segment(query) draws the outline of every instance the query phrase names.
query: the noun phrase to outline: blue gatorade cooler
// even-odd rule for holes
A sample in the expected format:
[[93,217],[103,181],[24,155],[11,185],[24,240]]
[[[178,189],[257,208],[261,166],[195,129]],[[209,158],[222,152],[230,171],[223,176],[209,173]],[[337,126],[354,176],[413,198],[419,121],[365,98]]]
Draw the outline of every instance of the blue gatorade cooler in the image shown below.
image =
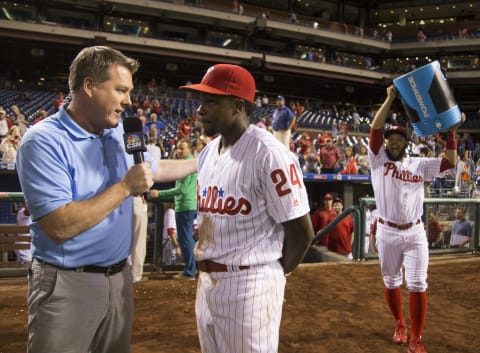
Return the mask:
[[431,63],[414,70],[393,80],[393,83],[397,90],[407,114],[413,126],[415,133],[420,137],[435,134],[441,131],[447,130],[461,122],[461,112],[452,94],[446,78],[441,70],[440,64],[437,60]]

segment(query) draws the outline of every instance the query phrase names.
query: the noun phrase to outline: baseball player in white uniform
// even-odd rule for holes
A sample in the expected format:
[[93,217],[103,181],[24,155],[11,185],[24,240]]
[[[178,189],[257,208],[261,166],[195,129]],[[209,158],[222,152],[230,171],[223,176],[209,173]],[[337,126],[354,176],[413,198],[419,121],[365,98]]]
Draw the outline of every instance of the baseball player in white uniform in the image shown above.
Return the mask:
[[377,218],[377,214],[378,212],[376,208],[376,207],[369,206],[367,210],[366,209],[365,220],[365,235],[364,252],[366,256],[369,253],[370,249],[370,239],[371,233]]
[[409,296],[410,320],[411,332],[408,353],[425,353],[422,336],[426,316],[427,302],[427,273],[429,256],[427,237],[422,221],[424,194],[424,181],[432,178],[443,171],[454,167],[457,155],[457,147],[454,131],[447,131],[445,158],[406,157],[405,153],[408,143],[407,130],[403,127],[392,127],[383,132],[387,114],[397,94],[395,87],[390,85],[387,89],[387,98],[375,116],[371,126],[368,156],[370,161],[372,182],[378,213],[375,245],[377,249],[385,288],[386,299],[395,320],[395,328],[393,339],[394,343],[407,343],[407,329],[402,310],[401,286],[403,279],[402,264],[405,269],[405,278]]
[[179,258],[181,255],[181,251],[177,239],[177,231],[174,206],[173,202],[164,202],[164,209],[163,228],[162,232],[163,250],[163,263],[169,265],[179,262]]
[[[16,218],[17,222],[17,225],[24,226],[29,226],[31,222],[30,212],[27,207],[23,207],[18,210]],[[32,254],[30,249],[15,249],[16,258],[17,262],[22,265],[29,264],[32,260]],[[17,234],[20,236],[30,237],[30,233],[24,234]],[[28,244],[31,242],[18,242],[15,244]]]
[[278,351],[279,333],[285,285],[285,275],[292,271],[302,260],[314,236],[309,214],[309,206],[306,191],[298,161],[272,134],[249,123],[249,114],[254,108],[255,83],[251,74],[240,66],[225,64],[218,64],[209,68],[201,83],[182,87],[203,92],[198,113],[206,136],[219,135],[202,150],[197,161],[198,176],[197,197],[199,237],[195,250],[195,256],[200,270],[196,301],[197,326],[201,348],[203,353],[273,353]]

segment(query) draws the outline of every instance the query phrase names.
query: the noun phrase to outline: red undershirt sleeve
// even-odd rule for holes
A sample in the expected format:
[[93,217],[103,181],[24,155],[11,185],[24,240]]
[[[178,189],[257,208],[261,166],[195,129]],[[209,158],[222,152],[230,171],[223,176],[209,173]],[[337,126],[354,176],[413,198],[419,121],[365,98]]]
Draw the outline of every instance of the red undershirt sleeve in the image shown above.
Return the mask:
[[377,155],[383,143],[383,134],[382,129],[375,129],[371,128],[370,131],[370,135],[369,146],[372,152],[376,155]]
[[441,163],[440,168],[440,172],[451,169],[455,167],[447,158],[443,157]]

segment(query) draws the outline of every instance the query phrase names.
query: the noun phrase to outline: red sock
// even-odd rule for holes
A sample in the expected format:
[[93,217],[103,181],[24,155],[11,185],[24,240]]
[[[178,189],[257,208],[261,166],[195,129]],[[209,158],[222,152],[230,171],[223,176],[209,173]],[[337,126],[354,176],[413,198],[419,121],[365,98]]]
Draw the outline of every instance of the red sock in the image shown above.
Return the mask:
[[423,331],[426,318],[427,304],[427,295],[425,291],[423,292],[410,292],[409,301],[410,316],[411,332],[411,336],[414,337],[422,336]]
[[387,302],[388,305],[396,321],[400,320],[404,322],[402,307],[402,299],[401,292],[400,288],[393,289],[389,289],[385,287],[385,294]]

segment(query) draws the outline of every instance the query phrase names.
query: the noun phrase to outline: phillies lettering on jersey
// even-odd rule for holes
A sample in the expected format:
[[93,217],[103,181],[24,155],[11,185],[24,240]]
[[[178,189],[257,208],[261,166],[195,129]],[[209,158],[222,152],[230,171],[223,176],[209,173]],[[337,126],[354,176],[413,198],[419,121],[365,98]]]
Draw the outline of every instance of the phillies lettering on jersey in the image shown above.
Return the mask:
[[400,224],[415,222],[422,217],[423,211],[424,185],[424,181],[432,178],[440,173],[441,162],[441,158],[411,157],[407,157],[400,161],[393,161],[388,158],[382,138],[380,146],[369,144],[368,153],[371,169],[372,186],[375,194],[376,203],[379,214],[377,215],[385,220]]
[[227,214],[232,216],[237,214],[246,215],[250,214],[252,207],[250,202],[243,197],[239,197],[238,200],[233,196],[224,197],[225,192],[221,187],[213,186],[204,187],[204,188],[200,193],[197,185],[197,206],[199,211],[209,213],[222,215]]
[[423,177],[420,175],[413,175],[410,171],[406,170],[399,171],[397,167],[394,163],[390,162],[384,163],[385,171],[384,175],[387,176],[391,173],[391,177],[394,178],[404,181],[409,182],[415,183],[419,183],[423,182]]

